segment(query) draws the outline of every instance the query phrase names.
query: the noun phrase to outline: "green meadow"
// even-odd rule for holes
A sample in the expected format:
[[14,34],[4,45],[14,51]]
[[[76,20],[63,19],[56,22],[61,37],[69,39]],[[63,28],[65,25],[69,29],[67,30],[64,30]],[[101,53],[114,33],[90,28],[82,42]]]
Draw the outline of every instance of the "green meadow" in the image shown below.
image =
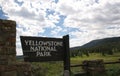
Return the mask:
[[[63,61],[55,61],[57,62],[51,61],[53,62],[32,62],[31,65],[32,63],[33,72],[35,76],[63,76],[63,72],[64,68],[63,65]],[[113,55],[109,55],[103,56],[101,54],[97,53],[92,53],[88,56],[90,57],[84,55],[81,57],[77,56],[75,57],[71,57],[71,65],[82,64],[82,61],[86,60],[90,60],[103,59],[104,61],[105,62],[118,61],[119,58],[120,60],[120,53],[114,53]],[[106,64],[105,67],[106,71],[108,74],[108,76],[117,76],[118,73],[119,75],[120,69],[120,63],[116,64]],[[84,71],[80,68],[82,67],[71,67],[71,71],[72,75],[70,76],[74,76],[75,72],[76,73]]]
[[[103,56],[101,54],[97,53],[91,53],[89,57],[85,55],[82,57],[77,56],[72,58],[71,59],[71,63],[72,65],[79,64],[83,64],[81,63],[85,60],[92,60],[103,59],[104,62],[112,62],[119,61],[120,57],[120,53],[114,53],[113,55],[109,55]],[[115,70],[120,70],[120,63],[116,63],[118,64],[105,64],[105,66],[106,72],[112,72],[112,74],[116,73],[111,71],[112,69],[114,71]],[[81,67],[75,67],[71,68],[71,69],[73,73],[82,71]],[[109,70],[110,70],[110,71],[109,71]],[[120,72],[120,71],[119,71],[119,72]]]

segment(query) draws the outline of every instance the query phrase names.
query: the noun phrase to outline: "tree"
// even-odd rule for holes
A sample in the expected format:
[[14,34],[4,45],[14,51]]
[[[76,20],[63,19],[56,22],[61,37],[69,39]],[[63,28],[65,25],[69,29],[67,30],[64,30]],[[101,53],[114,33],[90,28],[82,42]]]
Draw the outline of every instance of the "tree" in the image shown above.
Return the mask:
[[113,55],[113,51],[111,50],[109,50],[108,53],[109,55]]
[[79,51],[78,54],[78,56],[83,57],[82,51]]

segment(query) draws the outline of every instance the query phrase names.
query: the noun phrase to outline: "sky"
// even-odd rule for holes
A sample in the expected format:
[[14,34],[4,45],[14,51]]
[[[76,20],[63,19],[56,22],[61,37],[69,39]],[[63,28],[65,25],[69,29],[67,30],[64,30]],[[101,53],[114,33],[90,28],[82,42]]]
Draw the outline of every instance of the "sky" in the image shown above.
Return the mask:
[[22,55],[22,51],[21,47],[20,36],[31,36],[46,37],[50,37],[61,38],[65,35],[69,34],[70,38],[70,47],[81,46],[91,41],[96,39],[100,39],[110,37],[119,37],[120,35],[120,0],[0,0],[0,19],[5,19],[12,20],[16,21],[16,31],[17,29],[16,36],[16,47],[17,55]]

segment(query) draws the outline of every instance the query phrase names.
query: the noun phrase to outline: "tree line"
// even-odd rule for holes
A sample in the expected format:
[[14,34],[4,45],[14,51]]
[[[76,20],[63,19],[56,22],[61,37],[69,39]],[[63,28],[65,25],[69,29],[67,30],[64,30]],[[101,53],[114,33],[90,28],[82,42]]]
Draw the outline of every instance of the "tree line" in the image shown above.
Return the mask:
[[89,56],[90,53],[99,53],[103,56],[108,55],[113,55],[115,53],[120,52],[120,42],[117,43],[117,44],[113,42],[114,43],[108,43],[101,45],[87,48],[80,48],[76,50],[72,50],[70,51],[70,55],[71,57],[80,56],[82,57],[84,55]]

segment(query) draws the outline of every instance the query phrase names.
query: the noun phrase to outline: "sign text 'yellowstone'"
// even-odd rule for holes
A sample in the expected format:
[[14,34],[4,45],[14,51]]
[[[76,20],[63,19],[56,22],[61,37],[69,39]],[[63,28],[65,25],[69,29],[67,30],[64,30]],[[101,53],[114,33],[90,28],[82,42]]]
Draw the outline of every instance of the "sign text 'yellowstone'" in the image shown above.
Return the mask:
[[39,61],[58,61],[63,60],[64,54],[63,39],[61,38],[52,38],[38,37],[34,37],[22,36],[20,37],[21,39],[23,52],[24,56],[24,60],[27,61],[36,61],[34,62]]

